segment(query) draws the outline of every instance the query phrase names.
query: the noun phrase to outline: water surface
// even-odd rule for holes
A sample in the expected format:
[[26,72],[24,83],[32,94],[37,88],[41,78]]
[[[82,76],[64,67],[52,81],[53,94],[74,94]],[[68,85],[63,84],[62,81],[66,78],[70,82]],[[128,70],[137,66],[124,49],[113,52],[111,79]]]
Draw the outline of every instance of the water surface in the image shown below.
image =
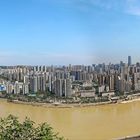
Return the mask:
[[8,103],[4,100],[0,100],[0,115],[1,117],[5,117],[11,114],[18,116],[22,121],[27,116],[37,123],[41,123],[47,121],[54,128],[56,132],[60,132],[60,136],[61,135],[71,140],[112,140],[110,139],[131,135],[135,135],[140,134],[140,101],[133,102],[124,104],[116,104],[110,105],[98,106],[79,108],[56,108],[34,107],[36,106],[18,104]]

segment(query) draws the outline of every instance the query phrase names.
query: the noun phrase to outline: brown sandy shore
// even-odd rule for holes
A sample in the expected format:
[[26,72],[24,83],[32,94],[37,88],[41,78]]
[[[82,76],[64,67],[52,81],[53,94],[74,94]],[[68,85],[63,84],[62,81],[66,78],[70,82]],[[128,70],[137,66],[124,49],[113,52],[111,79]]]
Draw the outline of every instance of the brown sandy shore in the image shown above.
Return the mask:
[[136,135],[138,136],[128,136],[123,138],[115,139],[118,140],[140,140],[140,135]]

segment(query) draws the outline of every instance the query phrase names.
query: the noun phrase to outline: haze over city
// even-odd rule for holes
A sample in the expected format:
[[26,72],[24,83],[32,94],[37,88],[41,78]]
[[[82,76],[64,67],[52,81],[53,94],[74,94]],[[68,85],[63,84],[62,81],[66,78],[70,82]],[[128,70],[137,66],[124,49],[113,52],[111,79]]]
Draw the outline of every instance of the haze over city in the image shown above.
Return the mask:
[[127,56],[130,55],[133,57],[133,63],[140,61],[139,51],[140,39],[139,41],[140,32],[139,28],[140,22],[140,1],[136,0],[92,0],[23,0],[7,0],[3,1],[0,1],[0,50],[0,65],[15,65],[19,64],[36,65],[49,65],[53,64],[57,65],[66,64],[77,64],[108,63],[110,62],[119,64],[120,60],[127,61]]

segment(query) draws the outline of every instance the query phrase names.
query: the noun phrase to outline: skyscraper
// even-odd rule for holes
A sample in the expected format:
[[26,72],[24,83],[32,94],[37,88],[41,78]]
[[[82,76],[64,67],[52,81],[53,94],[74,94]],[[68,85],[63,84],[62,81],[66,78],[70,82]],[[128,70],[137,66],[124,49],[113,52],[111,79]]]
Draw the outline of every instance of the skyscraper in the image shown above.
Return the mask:
[[68,97],[70,97],[72,95],[71,84],[71,79],[66,79],[65,81],[66,87],[65,85],[66,89],[65,96]]
[[60,97],[61,95],[62,97],[62,86],[63,80],[61,79],[57,79],[54,83],[54,91],[56,95]]
[[37,76],[34,75],[34,76],[30,78],[30,90],[35,93],[38,91],[37,80]]
[[132,63],[131,60],[132,62],[131,57],[132,56],[128,56],[128,65],[129,67]]

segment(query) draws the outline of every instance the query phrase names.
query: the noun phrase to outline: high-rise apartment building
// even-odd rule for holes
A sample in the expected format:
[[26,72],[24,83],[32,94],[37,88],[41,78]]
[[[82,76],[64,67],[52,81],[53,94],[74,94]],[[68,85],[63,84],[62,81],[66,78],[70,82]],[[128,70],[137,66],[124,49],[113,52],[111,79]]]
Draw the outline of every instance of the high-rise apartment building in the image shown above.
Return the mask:
[[37,76],[34,76],[30,78],[30,90],[35,93],[38,91],[37,84]]
[[27,84],[23,84],[23,94],[28,94],[29,92],[29,85]]
[[128,56],[128,66],[132,65],[132,63],[131,56]]
[[72,94],[71,83],[71,79],[66,79],[65,81],[66,87],[65,85],[66,89],[65,92],[66,90],[65,95],[66,97],[70,97]]

